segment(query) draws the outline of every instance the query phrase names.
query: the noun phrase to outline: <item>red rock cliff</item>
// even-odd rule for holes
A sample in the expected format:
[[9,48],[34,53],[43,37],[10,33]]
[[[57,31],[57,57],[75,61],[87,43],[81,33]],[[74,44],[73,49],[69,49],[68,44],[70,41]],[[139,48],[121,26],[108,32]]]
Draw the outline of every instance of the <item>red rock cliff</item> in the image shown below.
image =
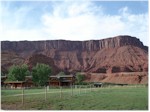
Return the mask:
[[127,36],[118,36],[116,37],[110,38],[99,40],[80,41],[75,41],[59,40],[55,40],[37,41],[6,41],[2,41],[1,44],[1,48],[2,50],[6,50],[21,51],[19,52],[26,51],[33,51],[31,50],[38,51],[52,49],[54,49],[66,51],[78,50],[83,51],[95,51],[100,50],[104,48],[112,48],[119,47],[127,45],[131,45],[139,47],[143,49],[147,49],[146,48],[140,40],[135,37]]
[[[64,70],[73,71],[95,72],[98,73],[106,73],[127,72],[135,72],[148,71],[148,47],[144,46],[143,44],[138,38],[129,36],[118,36],[116,37],[99,40],[79,41],[56,40],[36,41],[3,41],[1,42],[1,46],[2,52],[5,51],[9,51],[17,53],[19,56],[25,58],[25,60],[35,54],[39,53],[49,57],[54,60],[54,64],[59,68]],[[3,59],[2,58],[2,62],[5,63]]]

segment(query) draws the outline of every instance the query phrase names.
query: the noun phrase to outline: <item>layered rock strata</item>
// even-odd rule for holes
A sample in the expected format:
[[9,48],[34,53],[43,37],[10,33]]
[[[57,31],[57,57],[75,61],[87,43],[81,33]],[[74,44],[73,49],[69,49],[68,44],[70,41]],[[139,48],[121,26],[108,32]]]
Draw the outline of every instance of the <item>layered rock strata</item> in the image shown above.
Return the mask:
[[[45,63],[50,65],[57,69],[55,69],[55,74],[57,70],[73,72],[77,72],[77,71],[89,73],[108,73],[106,74],[125,72],[148,72],[148,47],[143,45],[143,44],[138,38],[125,35],[124,36],[120,36],[99,40],[77,41],[60,40],[56,40],[34,41],[2,41],[1,43],[2,59],[2,69],[10,68],[5,66],[7,65],[10,66],[19,62],[24,63],[26,63],[30,65],[34,65],[37,62]],[[20,60],[16,62],[13,60],[16,60],[18,59]],[[16,55],[11,55],[14,54]]]

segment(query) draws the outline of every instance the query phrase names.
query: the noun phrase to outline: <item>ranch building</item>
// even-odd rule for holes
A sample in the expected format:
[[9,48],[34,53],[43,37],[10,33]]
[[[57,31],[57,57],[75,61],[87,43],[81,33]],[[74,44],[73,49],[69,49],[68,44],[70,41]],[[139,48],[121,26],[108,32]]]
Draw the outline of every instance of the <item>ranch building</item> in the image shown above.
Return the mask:
[[75,76],[71,75],[64,75],[60,76],[56,75],[57,76],[50,76],[49,81],[49,85],[52,86],[69,86],[74,84],[75,80]]
[[[74,84],[75,80],[75,76],[71,75],[63,75],[61,76],[58,75],[54,76],[50,76],[48,82],[46,83],[50,86],[69,86]],[[3,82],[1,82],[5,87],[8,86],[6,87],[16,88],[20,88],[25,87],[29,88],[35,86],[32,80],[32,76],[27,76],[25,77],[25,81],[5,81],[7,77],[6,76],[4,81],[4,77],[1,76],[1,81],[3,78]]]
[[20,88],[25,87],[25,83],[26,85],[25,81],[7,81],[3,83],[8,86],[12,89]]

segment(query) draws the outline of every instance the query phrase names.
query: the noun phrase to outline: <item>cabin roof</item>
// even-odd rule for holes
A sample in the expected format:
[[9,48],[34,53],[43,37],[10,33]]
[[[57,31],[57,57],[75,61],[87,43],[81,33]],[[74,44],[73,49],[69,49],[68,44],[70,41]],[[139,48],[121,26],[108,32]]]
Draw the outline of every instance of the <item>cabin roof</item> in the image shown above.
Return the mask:
[[67,77],[75,77],[72,75],[54,75],[56,76],[52,75],[54,76],[50,76],[50,78],[54,78]]
[[15,83],[25,83],[25,81],[5,81],[4,83],[6,84]]
[[[48,77],[53,78],[67,77],[74,77],[74,75],[52,75]],[[32,78],[32,76],[24,76],[27,78]]]

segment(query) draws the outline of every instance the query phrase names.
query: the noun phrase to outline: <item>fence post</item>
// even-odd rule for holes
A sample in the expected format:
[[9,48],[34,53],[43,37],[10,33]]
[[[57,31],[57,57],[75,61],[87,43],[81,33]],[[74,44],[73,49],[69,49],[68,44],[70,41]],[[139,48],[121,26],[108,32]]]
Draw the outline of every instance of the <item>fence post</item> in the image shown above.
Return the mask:
[[79,86],[79,94],[81,94],[81,86]]
[[91,88],[92,85],[90,83],[90,90],[92,93],[92,86]]
[[60,98],[62,98],[62,87],[60,85]]
[[86,94],[88,90],[88,86],[86,84]]
[[73,96],[73,85],[71,85],[71,96]]
[[47,86],[45,86],[45,102],[47,99]]
[[22,87],[22,105],[24,105],[24,87]]

